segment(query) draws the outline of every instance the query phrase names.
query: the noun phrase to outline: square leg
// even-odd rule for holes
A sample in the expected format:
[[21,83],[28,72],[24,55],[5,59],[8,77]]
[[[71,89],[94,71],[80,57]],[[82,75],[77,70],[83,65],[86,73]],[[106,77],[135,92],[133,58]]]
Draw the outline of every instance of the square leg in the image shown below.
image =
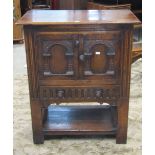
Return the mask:
[[34,144],[43,144],[44,142],[44,141],[43,128],[42,130],[43,126],[42,128],[43,124],[42,111],[42,110],[40,105],[38,101],[32,101],[31,104],[31,112],[32,122],[33,138]]
[[126,144],[127,142],[127,136],[128,120],[128,111],[129,103],[129,99],[125,98],[126,99],[122,99],[118,102],[120,102],[118,105],[117,109],[118,121],[118,127],[116,135],[116,143],[119,144]]

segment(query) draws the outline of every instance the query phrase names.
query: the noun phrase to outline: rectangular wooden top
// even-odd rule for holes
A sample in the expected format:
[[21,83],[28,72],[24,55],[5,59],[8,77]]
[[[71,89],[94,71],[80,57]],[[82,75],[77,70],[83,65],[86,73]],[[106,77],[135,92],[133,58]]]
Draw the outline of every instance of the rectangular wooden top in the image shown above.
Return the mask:
[[65,24],[136,24],[140,23],[140,22],[134,14],[129,10],[29,10],[19,21],[18,19],[17,24],[28,25],[46,25]]

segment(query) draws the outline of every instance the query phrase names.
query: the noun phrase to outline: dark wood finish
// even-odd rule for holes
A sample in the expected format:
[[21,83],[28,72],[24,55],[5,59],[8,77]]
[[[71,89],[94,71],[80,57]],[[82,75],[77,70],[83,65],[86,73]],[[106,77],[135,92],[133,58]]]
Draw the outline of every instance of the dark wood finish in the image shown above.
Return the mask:
[[[133,24],[139,23],[139,20],[134,16],[130,10],[114,10],[100,11],[96,10],[92,11],[49,11],[30,11],[19,20],[17,24],[24,24],[24,29],[27,61],[29,85],[32,116],[32,122],[34,139],[34,143],[43,143],[45,135],[68,135],[93,134],[112,134],[116,135],[117,143],[126,143],[127,135],[127,128],[128,112],[131,60],[132,38]],[[97,102],[104,105],[96,107],[87,106],[85,107],[54,107],[50,110],[47,110],[51,104],[59,104],[63,102]],[[57,125],[60,120],[60,127],[58,131]],[[107,103],[109,104],[108,108],[102,103]],[[61,122],[64,118],[68,119],[62,123]],[[65,125],[69,125],[67,130],[65,129]],[[67,114],[65,110],[69,110],[69,115]]]
[[52,1],[51,5],[52,3],[52,8],[51,6],[52,9],[63,10],[83,10],[87,8],[87,1],[89,0],[50,0]]
[[93,10],[91,9],[96,10],[106,10],[111,9],[109,10],[116,9],[131,9],[131,4],[123,4],[117,5],[119,4],[115,5],[109,5],[96,3],[92,2],[88,2],[87,7],[88,10]]
[[32,3],[32,8],[35,9],[50,9],[51,5],[51,0],[33,0]]
[[134,26],[133,38],[133,42],[132,55],[132,62],[134,62],[138,59],[142,57],[142,24],[139,24]]
[[142,58],[142,42],[141,41],[139,42],[135,42],[133,43],[132,56],[132,62],[135,62],[137,59]]
[[83,86],[85,87],[80,86],[80,87],[67,86],[59,87],[55,87],[51,85],[50,87],[44,86],[40,88],[40,96],[42,101],[48,101],[44,103],[43,102],[44,106],[48,106],[50,102],[51,103],[54,102],[54,103],[73,102],[73,100],[78,103],[79,102],[84,102],[82,101],[91,102],[96,102],[101,103],[105,102],[110,104],[112,105],[116,105],[115,101],[119,99],[120,97],[120,87],[118,86],[104,85],[104,87],[99,87],[101,86],[95,87],[91,85],[90,87]]
[[31,112],[32,124],[33,136],[33,140],[35,144],[42,144],[44,141],[43,127],[42,125],[43,121],[42,123],[43,118],[41,105],[39,101],[33,100],[31,100]]
[[21,15],[24,15],[28,10],[32,9],[32,0],[20,0],[21,8]]
[[86,135],[87,134],[89,135],[97,132],[97,134],[105,134],[105,132],[109,134],[116,134],[117,123],[113,121],[113,117],[117,117],[112,115],[111,114],[111,106],[66,106],[50,106],[48,110],[48,116],[46,121],[43,126],[43,130],[45,135],[50,135],[54,133],[55,135],[59,135],[65,132],[65,135],[77,135],[82,134]]
[[20,0],[15,0],[13,1],[14,3],[13,18],[13,39],[14,43],[16,41],[20,42],[18,41],[23,41],[23,30],[21,25],[17,25],[15,24],[17,20],[19,20],[20,17],[21,19],[21,13]]
[[99,4],[112,6],[111,5],[115,6],[113,5],[124,5],[129,4],[131,5],[131,9],[136,16],[141,20],[142,20],[142,0],[91,0],[92,3],[93,1],[96,5],[96,3]]

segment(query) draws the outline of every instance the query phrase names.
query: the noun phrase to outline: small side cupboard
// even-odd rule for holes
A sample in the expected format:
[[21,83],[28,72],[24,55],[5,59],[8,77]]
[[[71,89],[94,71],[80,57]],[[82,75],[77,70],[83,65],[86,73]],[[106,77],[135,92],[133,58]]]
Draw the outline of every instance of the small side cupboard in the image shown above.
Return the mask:
[[[128,112],[129,102],[131,61],[132,39],[133,25],[140,23],[140,22],[130,10],[45,10],[30,10],[18,22],[18,24],[22,24],[24,29],[24,33],[26,50],[28,75],[29,84],[30,100],[32,119],[33,137],[34,143],[39,144],[43,143],[46,136],[59,135],[114,135],[116,138],[116,143],[121,144],[126,143],[127,137]],[[83,103],[83,105],[66,106],[58,105],[62,103]],[[85,102],[95,102],[100,104],[86,106]]]

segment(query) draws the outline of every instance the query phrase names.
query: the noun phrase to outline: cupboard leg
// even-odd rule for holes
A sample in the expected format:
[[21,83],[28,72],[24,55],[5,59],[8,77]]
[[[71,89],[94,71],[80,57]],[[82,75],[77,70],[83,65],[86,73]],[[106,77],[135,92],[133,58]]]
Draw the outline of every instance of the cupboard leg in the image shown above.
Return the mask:
[[128,113],[129,99],[121,99],[119,104],[118,105],[117,109],[118,121],[118,127],[116,135],[116,143],[119,144],[126,144],[127,142],[127,136],[128,120]]
[[45,123],[47,119],[48,115],[48,106],[47,108],[43,108],[42,111],[42,122]]
[[114,126],[116,127],[117,125],[117,107],[115,106],[111,106],[110,108],[111,112],[112,120]]
[[31,103],[31,110],[32,124],[33,136],[33,140],[35,144],[43,144],[44,142],[44,137],[42,127],[42,110],[40,105],[39,102],[33,101]]

